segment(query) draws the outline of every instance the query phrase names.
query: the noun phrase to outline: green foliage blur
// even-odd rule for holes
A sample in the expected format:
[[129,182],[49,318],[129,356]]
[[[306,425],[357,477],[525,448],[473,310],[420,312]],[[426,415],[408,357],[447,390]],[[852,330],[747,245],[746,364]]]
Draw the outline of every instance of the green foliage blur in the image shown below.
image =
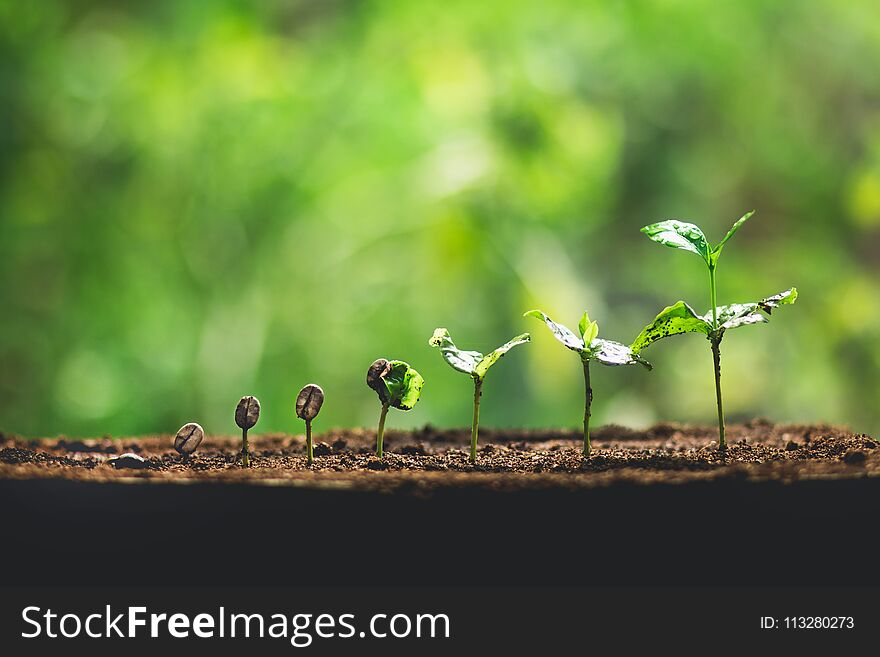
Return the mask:
[[[833,421],[874,433],[879,429],[880,357],[880,8],[874,0],[700,2],[577,0],[206,2],[41,1],[0,4],[0,429],[25,435],[125,435],[176,431],[184,422],[199,421],[209,433],[234,433],[234,406],[244,393],[259,396],[264,412],[255,432],[303,430],[293,411],[296,392],[309,381],[323,385],[328,399],[314,427],[375,424],[376,396],[365,384],[366,367],[377,357],[406,359],[427,378],[422,402],[411,412],[394,416],[393,427],[469,424],[472,389],[426,344],[436,326],[447,326],[463,348],[485,351],[527,330],[534,338],[492,371],[483,402],[484,426],[579,426],[583,400],[581,363],[523,311],[537,307],[572,328],[586,308],[606,338],[629,343],[660,309],[682,297],[704,313],[709,303],[703,262],[649,242],[638,229],[666,217],[695,221],[714,242],[749,208],[759,212],[728,245],[719,273],[719,303],[752,301],[796,284],[800,303],[767,324],[738,331],[724,340],[724,400],[731,420],[761,415],[777,421]],[[595,374],[594,422],[642,426],[657,420],[714,422],[712,362],[704,340],[683,335],[644,352],[656,368],[605,368]]]

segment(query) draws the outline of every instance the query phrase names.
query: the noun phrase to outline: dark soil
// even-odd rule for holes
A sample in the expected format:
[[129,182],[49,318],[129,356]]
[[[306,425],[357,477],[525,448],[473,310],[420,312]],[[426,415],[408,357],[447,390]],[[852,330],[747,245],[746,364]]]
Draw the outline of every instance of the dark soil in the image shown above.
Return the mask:
[[[251,436],[253,467],[238,466],[238,439],[209,436],[192,459],[185,460],[172,450],[170,436],[109,440],[28,440],[0,436],[0,494],[8,540],[0,541],[0,584],[169,585],[186,584],[316,585],[521,584],[589,585],[822,584],[851,585],[880,584],[880,560],[873,557],[880,504],[880,449],[870,437],[832,426],[773,425],[763,420],[730,427],[727,456],[718,453],[714,429],[665,424],[640,433],[612,426],[595,431],[593,458],[581,458],[579,434],[567,431],[482,431],[477,465],[468,464],[469,431],[426,428],[412,433],[388,432],[384,460],[372,456],[373,431],[332,431],[318,438],[315,465],[307,467],[302,436]],[[109,460],[129,451],[144,457],[141,469],[116,469]]]
[[[880,450],[875,439],[838,427],[823,425],[775,425],[759,419],[746,424],[729,426],[727,454],[719,452],[714,428],[661,423],[642,433],[611,425],[594,431],[592,456],[585,460],[581,454],[581,435],[570,431],[483,430],[476,465],[468,463],[469,430],[439,430],[429,426],[414,432],[388,432],[385,439],[386,453],[381,461],[373,453],[374,432],[362,430],[335,430],[316,438],[315,461],[310,468],[306,462],[303,436],[271,435],[250,437],[253,467],[243,468],[239,463],[240,442],[234,437],[207,437],[193,457],[184,459],[173,450],[171,436],[118,439],[69,440],[64,438],[28,440],[5,437],[0,441],[0,479],[59,477],[96,481],[129,478],[168,480],[217,480],[343,488],[391,489],[416,483],[423,488],[477,483],[495,488],[590,487],[620,482],[643,483],[677,482],[734,477],[761,480],[792,480],[804,478],[880,476]],[[114,467],[112,457],[132,452],[146,459],[140,469]]]

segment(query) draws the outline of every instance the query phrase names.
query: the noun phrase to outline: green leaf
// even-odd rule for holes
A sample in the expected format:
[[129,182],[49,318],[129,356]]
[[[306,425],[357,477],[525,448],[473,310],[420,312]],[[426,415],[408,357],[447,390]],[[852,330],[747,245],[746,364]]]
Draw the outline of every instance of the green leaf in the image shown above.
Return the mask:
[[[569,329],[563,325],[553,322],[546,314],[539,310],[531,310],[523,315],[537,318],[543,321],[553,334],[556,339],[568,348],[579,353],[584,351],[586,343],[585,339],[580,338]],[[589,321],[585,313],[579,325],[580,329],[585,317]],[[585,331],[581,330],[582,336]],[[589,329],[589,323],[586,328]]]
[[632,344],[631,348],[634,354],[638,354],[642,349],[659,340],[666,337],[691,332],[700,332],[708,335],[711,330],[711,323],[696,314],[694,310],[684,301],[680,301],[675,304],[666,308],[658,314],[654,321],[645,328]]
[[[796,287],[785,291],[755,303],[736,304],[721,306],[716,309],[719,325],[719,330],[722,334],[726,330],[743,326],[770,322],[761,312],[771,315],[772,310],[782,305],[789,305],[795,303],[798,297],[798,293]],[[711,321],[711,312],[702,318],[706,321]]]
[[724,247],[727,242],[756,211],[752,210],[736,221],[721,242],[716,245],[712,251],[712,261],[716,263]]
[[389,361],[390,371],[383,377],[389,396],[388,402],[390,406],[406,411],[412,409],[419,400],[420,394],[424,384],[424,378],[407,363],[399,360]]
[[452,340],[446,328],[436,328],[433,334],[429,341],[429,345],[440,349],[443,357],[449,365],[458,371],[473,375],[475,369],[477,365],[483,358],[483,354],[475,351],[465,351],[458,349]]
[[490,367],[494,364],[511,349],[519,345],[524,344],[530,341],[530,335],[526,333],[517,336],[505,344],[488,354],[478,363],[473,372],[473,376],[481,380],[484,378]]
[[[591,322],[590,321],[587,311],[584,311],[583,315],[579,321],[578,326],[579,332],[582,338],[584,337]],[[533,313],[537,311],[531,311]]]
[[653,368],[649,362],[633,352],[631,348],[627,346],[613,341],[602,339],[595,339],[591,346],[590,359],[594,359],[605,365],[612,366],[618,366],[636,364],[641,364],[649,370]]
[[710,259],[710,250],[708,242],[702,230],[696,225],[676,220],[668,220],[648,225],[641,229],[650,239],[669,247],[685,250],[698,255],[709,265]]
[[790,305],[795,303],[798,297],[798,291],[795,287],[758,302],[758,306],[769,315],[771,314],[773,309],[777,308],[782,305]]

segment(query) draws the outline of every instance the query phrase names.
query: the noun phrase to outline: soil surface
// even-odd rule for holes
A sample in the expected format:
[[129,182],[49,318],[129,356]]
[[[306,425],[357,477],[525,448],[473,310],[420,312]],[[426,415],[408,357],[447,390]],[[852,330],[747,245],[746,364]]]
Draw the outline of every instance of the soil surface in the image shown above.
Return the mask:
[[[244,469],[240,464],[240,440],[234,437],[207,437],[192,458],[181,457],[172,447],[173,436],[154,436],[137,438],[72,440],[64,438],[31,440],[0,434],[0,479],[66,478],[94,481],[226,481],[341,489],[393,490],[402,487],[424,490],[450,485],[487,486],[497,490],[552,487],[595,487],[618,483],[670,483],[729,478],[786,481],[803,479],[880,477],[880,445],[872,437],[829,425],[775,425],[762,419],[729,427],[726,455],[718,451],[715,428],[662,423],[642,432],[610,425],[593,432],[593,455],[585,460],[581,454],[581,434],[571,431],[483,430],[476,465],[468,463],[469,430],[440,430],[429,426],[413,432],[387,431],[384,458],[380,460],[373,455],[375,432],[364,430],[335,430],[316,437],[314,465],[306,462],[303,436],[277,435],[249,436],[253,466]],[[132,452],[145,460],[132,463],[138,467],[116,467],[113,458]]]

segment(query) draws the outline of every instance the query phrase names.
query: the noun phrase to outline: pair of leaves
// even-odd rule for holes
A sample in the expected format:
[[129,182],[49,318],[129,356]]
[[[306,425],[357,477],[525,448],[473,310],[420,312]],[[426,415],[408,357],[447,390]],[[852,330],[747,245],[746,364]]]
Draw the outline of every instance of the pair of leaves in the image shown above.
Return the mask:
[[716,307],[719,327],[715,332],[712,328],[712,311],[702,316],[697,314],[686,302],[680,301],[660,312],[653,322],[646,327],[631,345],[632,351],[637,354],[644,348],[661,339],[669,336],[692,332],[704,333],[711,339],[720,341],[726,330],[769,321],[763,313],[770,315],[774,309],[782,305],[789,305],[796,302],[798,295],[795,287],[755,303],[736,304]]
[[424,383],[423,377],[405,361],[379,359],[372,364],[367,374],[367,383],[377,394],[382,403],[406,411],[411,410],[419,400]]
[[482,381],[491,367],[512,348],[530,341],[530,335],[527,333],[517,336],[485,356],[480,352],[462,350],[456,347],[446,328],[436,328],[429,342],[430,346],[439,348],[444,359],[453,369],[471,375],[476,381]]
[[702,229],[694,224],[675,220],[668,220],[645,226],[642,230],[650,239],[666,246],[691,252],[701,257],[709,268],[714,268],[725,245],[730,239],[755,212],[751,211],[736,221],[721,242],[713,246],[708,241]]
[[652,365],[634,353],[630,347],[613,341],[598,338],[598,323],[590,320],[588,314],[584,313],[578,325],[580,337],[566,327],[551,320],[546,314],[539,310],[530,310],[523,315],[533,317],[543,321],[559,342],[579,354],[584,362],[596,360],[605,365],[614,366],[640,364],[651,370]]

